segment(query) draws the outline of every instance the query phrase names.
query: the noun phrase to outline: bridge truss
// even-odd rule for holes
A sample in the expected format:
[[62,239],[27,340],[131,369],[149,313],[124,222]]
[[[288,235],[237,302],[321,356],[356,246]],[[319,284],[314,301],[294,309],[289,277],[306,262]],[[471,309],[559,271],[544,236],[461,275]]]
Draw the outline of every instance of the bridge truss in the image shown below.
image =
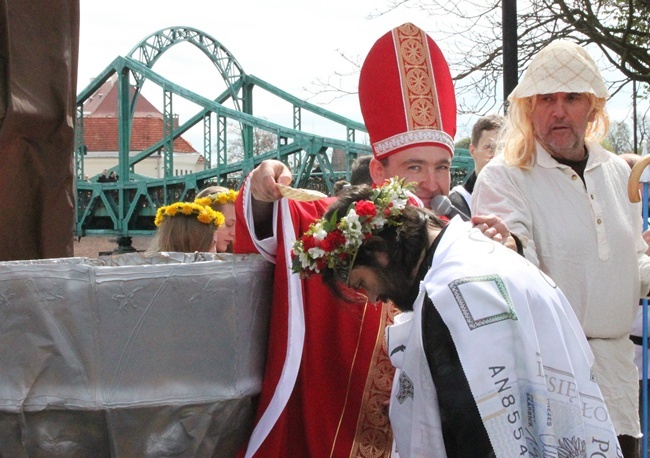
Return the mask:
[[[252,75],[247,75],[231,53],[215,39],[202,31],[188,27],[172,27],[153,33],[138,44],[124,57],[118,57],[77,96],[75,139],[76,211],[75,230],[76,236],[95,235],[111,235],[120,238],[150,234],[154,231],[153,218],[158,207],[175,201],[192,199],[198,191],[208,185],[217,184],[238,189],[245,175],[264,159],[277,159],[287,164],[293,172],[295,186],[314,188],[330,193],[336,180],[349,178],[351,162],[359,155],[372,153],[369,145],[357,142],[357,137],[366,132],[364,125],[298,98]],[[118,164],[112,168],[121,178],[115,183],[84,182],[84,104],[107,80],[117,78],[118,92]],[[152,69],[161,56],[179,43],[188,43],[199,49],[212,63],[223,80],[224,90],[214,99],[204,97],[167,79]],[[130,153],[130,135],[137,100],[146,82],[154,83],[162,95],[163,115],[163,138],[139,153]],[[193,128],[202,128],[204,171],[174,177],[174,140]],[[269,94],[291,109],[291,126],[283,126],[254,115],[254,90]],[[302,125],[305,114],[323,119],[340,128],[342,138],[320,136],[303,130]],[[153,155],[161,155],[165,169],[163,178],[151,178],[134,173],[135,165]],[[174,123],[173,105],[178,98],[191,102],[198,108],[196,113],[180,125]],[[236,158],[229,154],[229,125],[238,125],[243,154]],[[274,138],[274,147],[264,151],[258,151],[253,138],[257,131]],[[461,154],[455,161],[455,167],[462,172],[473,166],[470,156]],[[332,155],[335,150],[343,153],[345,165],[336,170],[332,163]]]

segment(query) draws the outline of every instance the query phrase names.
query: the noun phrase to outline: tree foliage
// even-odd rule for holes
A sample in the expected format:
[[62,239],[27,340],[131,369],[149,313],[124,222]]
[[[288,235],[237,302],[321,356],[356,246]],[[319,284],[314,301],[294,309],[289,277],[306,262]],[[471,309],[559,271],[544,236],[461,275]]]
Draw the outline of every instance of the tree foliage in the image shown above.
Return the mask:
[[630,127],[624,122],[612,122],[606,138],[610,151],[620,154],[629,153],[633,152]]
[[636,149],[634,145],[635,138],[628,122],[624,122],[614,121],[610,123],[610,127],[606,137],[601,143],[604,148],[617,154],[632,153],[641,154],[644,150],[644,145],[647,149],[650,139],[650,119],[646,113],[637,116],[637,126]]
[[465,137],[455,142],[455,147],[460,148],[469,149],[470,144],[471,142],[471,138],[469,137]]
[[[239,161],[244,158],[244,146],[240,127],[239,123],[229,121],[227,127],[228,140],[227,153],[229,162]],[[257,155],[277,148],[277,137],[273,133],[257,128],[253,128],[253,155]]]

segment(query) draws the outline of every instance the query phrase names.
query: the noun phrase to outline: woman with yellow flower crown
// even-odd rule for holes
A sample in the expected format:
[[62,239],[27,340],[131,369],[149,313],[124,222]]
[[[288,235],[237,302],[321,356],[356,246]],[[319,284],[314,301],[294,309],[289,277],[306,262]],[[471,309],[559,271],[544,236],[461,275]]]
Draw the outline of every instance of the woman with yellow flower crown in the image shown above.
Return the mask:
[[236,220],[234,203],[239,192],[237,191],[220,186],[209,186],[198,193],[195,202],[204,205],[208,205],[213,209],[220,212],[224,215],[225,223],[221,225],[217,231],[216,253],[226,252],[232,253],[235,236],[235,226]]
[[224,215],[208,206],[193,202],[176,202],[169,205],[158,208],[154,222],[158,229],[149,248],[148,252],[215,252],[217,243],[217,229],[224,224]]

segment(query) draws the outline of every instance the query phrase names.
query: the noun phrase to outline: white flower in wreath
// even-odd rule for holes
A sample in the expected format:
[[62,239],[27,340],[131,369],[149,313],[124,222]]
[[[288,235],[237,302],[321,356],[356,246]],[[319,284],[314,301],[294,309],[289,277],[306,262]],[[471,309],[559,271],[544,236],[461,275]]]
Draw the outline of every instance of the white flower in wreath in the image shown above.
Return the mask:
[[408,200],[408,198],[394,198],[396,199],[392,200],[393,204],[393,208],[400,210],[404,209],[406,207]]
[[312,267],[312,259],[307,253],[303,252],[302,252],[298,254],[298,258],[300,262],[301,266],[304,270],[308,269],[312,269],[318,272],[318,270],[315,263],[314,262]]
[[313,234],[314,239],[318,241],[322,241],[323,240],[327,237],[328,233],[329,232],[325,231],[322,224],[320,224],[314,229],[316,229]]
[[378,215],[374,217],[373,222],[374,228],[378,229],[382,229],[388,220],[384,217]]
[[322,257],[326,255],[326,252],[322,249],[318,247],[314,247],[308,250],[309,254],[313,259],[317,259]]
[[362,226],[358,215],[354,209],[351,209],[345,217],[341,218],[341,222],[340,225],[346,238],[345,247],[358,246],[363,239]]

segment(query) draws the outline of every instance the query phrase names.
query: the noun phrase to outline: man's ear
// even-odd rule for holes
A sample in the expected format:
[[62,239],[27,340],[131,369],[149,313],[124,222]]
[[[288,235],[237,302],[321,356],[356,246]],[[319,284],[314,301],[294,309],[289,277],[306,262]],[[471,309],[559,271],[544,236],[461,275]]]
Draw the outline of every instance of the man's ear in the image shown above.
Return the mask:
[[475,159],[476,147],[475,149],[474,145],[470,144],[469,147],[469,151],[472,157]]
[[385,179],[385,170],[383,165],[380,161],[373,157],[369,164],[369,171],[374,184],[380,185],[384,183]]

